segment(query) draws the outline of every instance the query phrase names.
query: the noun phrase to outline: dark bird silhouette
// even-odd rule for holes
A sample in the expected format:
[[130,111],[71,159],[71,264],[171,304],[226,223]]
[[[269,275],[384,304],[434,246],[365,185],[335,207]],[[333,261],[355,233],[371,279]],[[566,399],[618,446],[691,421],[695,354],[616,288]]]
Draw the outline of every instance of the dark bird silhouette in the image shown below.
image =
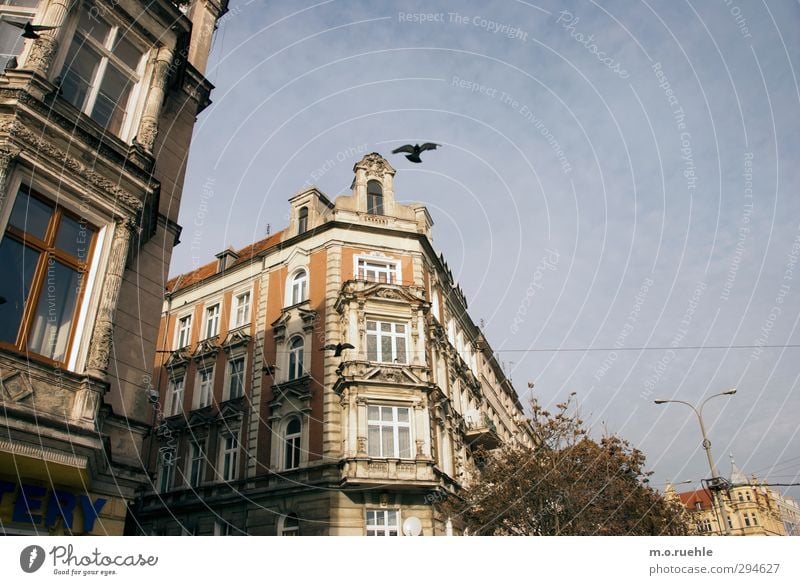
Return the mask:
[[342,351],[348,349],[355,349],[355,347],[348,343],[340,343],[336,344],[328,344],[323,346],[322,350],[334,350],[334,357],[339,357],[342,355]]
[[12,70],[17,68],[18,66],[18,61],[16,57],[12,56],[6,63],[5,67],[3,68],[6,70]]
[[406,158],[410,161],[416,163],[420,163],[423,161],[418,157],[423,151],[430,150],[435,150],[439,145],[435,143],[429,143],[429,142],[421,145],[417,144],[413,145],[408,144],[400,147],[392,151],[393,154],[406,153]]
[[40,35],[37,32],[52,30],[58,27],[39,25],[34,25],[29,21],[24,23],[8,20],[3,22],[5,22],[10,25],[23,30],[21,37],[28,39],[39,39]]

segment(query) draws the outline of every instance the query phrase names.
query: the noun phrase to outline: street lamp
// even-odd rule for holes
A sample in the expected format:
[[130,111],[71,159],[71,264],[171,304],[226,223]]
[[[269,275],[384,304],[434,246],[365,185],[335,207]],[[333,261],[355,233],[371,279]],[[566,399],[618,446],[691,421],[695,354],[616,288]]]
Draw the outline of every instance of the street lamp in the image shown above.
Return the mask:
[[726,391],[712,395],[705,399],[697,408],[690,403],[680,400],[666,400],[658,399],[653,402],[659,405],[669,403],[679,403],[690,407],[696,415],[699,423],[703,439],[703,448],[705,449],[712,477],[710,481],[710,485],[714,493],[716,503],[721,511],[726,536],[730,534],[730,529],[727,518],[727,514],[718,492],[721,488],[721,480],[714,461],[711,450],[711,443],[706,433],[704,421],[702,417],[703,408],[707,402],[713,398],[720,396],[734,395],[737,389],[733,388]]

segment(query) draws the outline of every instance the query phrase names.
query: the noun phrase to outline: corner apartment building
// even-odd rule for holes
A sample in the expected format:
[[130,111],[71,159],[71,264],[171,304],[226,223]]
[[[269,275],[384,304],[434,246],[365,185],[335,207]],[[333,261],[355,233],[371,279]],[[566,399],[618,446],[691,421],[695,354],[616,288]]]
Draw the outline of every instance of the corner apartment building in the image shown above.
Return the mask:
[[479,447],[493,449],[505,442],[531,443],[531,432],[517,395],[484,336],[468,314],[466,300],[443,257],[432,246],[432,220],[424,206],[398,202],[394,188],[395,171],[380,154],[370,153],[354,166],[352,193],[332,200],[313,187],[290,198],[290,221],[286,229],[240,250],[223,250],[213,262],[169,281],[158,342],[159,352],[154,375],[161,393],[155,416],[152,451],[153,491],[141,498],[135,514],[139,534],[400,535],[405,521],[420,526],[423,535],[458,533],[464,528],[442,514],[440,504],[471,479]]
[[127,510],[139,486],[147,480],[140,451],[151,422],[151,409],[147,399],[167,269],[180,231],[177,222],[186,158],[196,117],[208,104],[211,84],[203,77],[216,21],[227,9],[227,0],[148,0],[0,0],[0,391],[0,531],[4,534],[123,534]]

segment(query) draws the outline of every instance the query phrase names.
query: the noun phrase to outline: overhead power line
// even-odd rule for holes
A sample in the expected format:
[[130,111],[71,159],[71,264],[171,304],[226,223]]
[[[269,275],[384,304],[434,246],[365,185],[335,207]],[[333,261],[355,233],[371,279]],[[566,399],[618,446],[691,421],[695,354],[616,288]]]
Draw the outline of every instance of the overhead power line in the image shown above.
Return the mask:
[[800,344],[786,344],[782,345],[740,345],[718,346],[658,346],[636,347],[595,347],[573,348],[538,348],[516,349],[505,349],[495,350],[495,353],[512,352],[578,352],[601,351],[646,351],[659,350],[663,351],[668,350],[702,350],[706,349],[721,350],[758,349],[773,349],[800,348]]

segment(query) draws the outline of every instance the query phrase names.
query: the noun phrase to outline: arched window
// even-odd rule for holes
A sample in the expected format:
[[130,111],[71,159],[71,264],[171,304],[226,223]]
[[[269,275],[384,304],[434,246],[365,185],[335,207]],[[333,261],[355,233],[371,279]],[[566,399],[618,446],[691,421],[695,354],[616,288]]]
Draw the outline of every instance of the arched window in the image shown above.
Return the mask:
[[370,180],[367,184],[367,212],[371,214],[383,215],[383,196],[381,182],[374,180]]
[[286,426],[285,437],[284,468],[288,470],[300,467],[301,437],[302,426],[299,418],[293,417]]
[[302,234],[306,232],[308,228],[308,207],[303,207],[299,209],[298,218],[298,234]]
[[299,519],[297,515],[293,513],[289,513],[283,520],[280,536],[300,536],[299,523]]
[[299,270],[294,276],[292,280],[291,298],[291,304],[293,305],[306,300],[308,287],[308,277],[305,270]]
[[303,364],[304,342],[303,338],[299,337],[294,337],[289,344],[289,357],[288,380],[294,380],[303,376]]

